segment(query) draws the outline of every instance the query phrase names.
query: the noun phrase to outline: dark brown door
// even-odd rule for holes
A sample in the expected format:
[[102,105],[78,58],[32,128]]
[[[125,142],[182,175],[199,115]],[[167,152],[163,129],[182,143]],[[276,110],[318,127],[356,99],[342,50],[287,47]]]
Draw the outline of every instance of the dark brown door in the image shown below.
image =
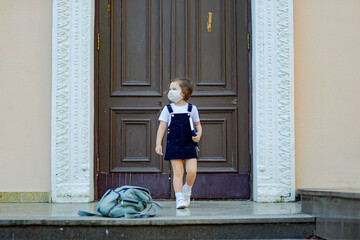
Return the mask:
[[203,135],[200,145],[198,173],[193,192],[194,198],[239,198],[248,199],[250,195],[249,117],[248,51],[247,40],[248,10],[247,0],[112,0],[112,2],[99,1],[99,29],[100,35],[98,97],[98,141],[99,163],[97,174],[98,198],[109,188],[113,188],[126,184],[143,186],[149,188],[154,198],[171,198],[171,171],[169,163],[155,154],[154,147],[160,110],[169,102],[164,93],[171,78],[178,77],[189,77],[196,87],[190,101],[198,107],[203,128]]

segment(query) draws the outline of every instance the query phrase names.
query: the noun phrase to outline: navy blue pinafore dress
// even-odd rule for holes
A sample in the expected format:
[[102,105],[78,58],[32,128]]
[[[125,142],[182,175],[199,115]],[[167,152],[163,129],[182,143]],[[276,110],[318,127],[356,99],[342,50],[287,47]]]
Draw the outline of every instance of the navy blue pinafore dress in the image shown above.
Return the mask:
[[179,159],[185,159],[198,158],[196,149],[195,144],[192,139],[192,137],[189,120],[190,115],[192,108],[192,104],[188,103],[188,113],[173,113],[173,109],[172,109],[171,105],[167,105],[168,110],[171,115],[171,122],[169,128],[168,126],[167,143],[165,156],[164,160]]

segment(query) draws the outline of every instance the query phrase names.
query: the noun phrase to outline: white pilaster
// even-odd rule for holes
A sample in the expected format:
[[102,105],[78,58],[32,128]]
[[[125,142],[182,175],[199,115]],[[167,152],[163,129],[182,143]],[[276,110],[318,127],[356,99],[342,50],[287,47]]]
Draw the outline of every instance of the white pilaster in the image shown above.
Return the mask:
[[253,95],[253,184],[254,201],[262,202],[289,201],[295,200],[295,148],[294,141],[295,137],[294,130],[294,57],[293,34],[293,0],[252,0],[252,27],[253,35],[252,39],[253,55],[252,69]]
[[94,52],[94,0],[53,0],[52,73],[52,98],[51,147],[52,201],[57,202],[85,202],[92,201],[94,197],[93,172],[94,106],[94,70],[93,66]]

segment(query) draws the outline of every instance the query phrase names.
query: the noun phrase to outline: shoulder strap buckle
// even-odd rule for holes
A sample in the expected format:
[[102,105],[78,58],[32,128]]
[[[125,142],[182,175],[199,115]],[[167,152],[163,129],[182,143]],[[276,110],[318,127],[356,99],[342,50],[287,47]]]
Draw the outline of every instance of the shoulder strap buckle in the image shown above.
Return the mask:
[[170,104],[166,105],[170,114],[174,111],[173,110]]
[[193,105],[190,103],[188,103],[188,112],[191,113]]

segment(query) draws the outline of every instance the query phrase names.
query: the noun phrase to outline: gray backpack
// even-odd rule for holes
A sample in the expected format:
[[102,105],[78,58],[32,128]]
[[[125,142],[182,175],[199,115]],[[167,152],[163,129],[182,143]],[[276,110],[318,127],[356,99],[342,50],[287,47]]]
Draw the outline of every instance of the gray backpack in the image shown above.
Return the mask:
[[[103,196],[97,206],[97,210],[100,214],[91,213],[83,211],[78,211],[78,214],[82,216],[103,216],[117,218],[125,217],[126,218],[136,218],[151,217],[155,216],[158,211],[156,205],[162,209],[162,205],[152,200],[149,190],[145,188],[136,186],[123,186],[114,190],[110,189]],[[148,205],[151,205],[147,211],[142,211],[147,208]],[[150,214],[151,209],[153,209],[154,214]]]

